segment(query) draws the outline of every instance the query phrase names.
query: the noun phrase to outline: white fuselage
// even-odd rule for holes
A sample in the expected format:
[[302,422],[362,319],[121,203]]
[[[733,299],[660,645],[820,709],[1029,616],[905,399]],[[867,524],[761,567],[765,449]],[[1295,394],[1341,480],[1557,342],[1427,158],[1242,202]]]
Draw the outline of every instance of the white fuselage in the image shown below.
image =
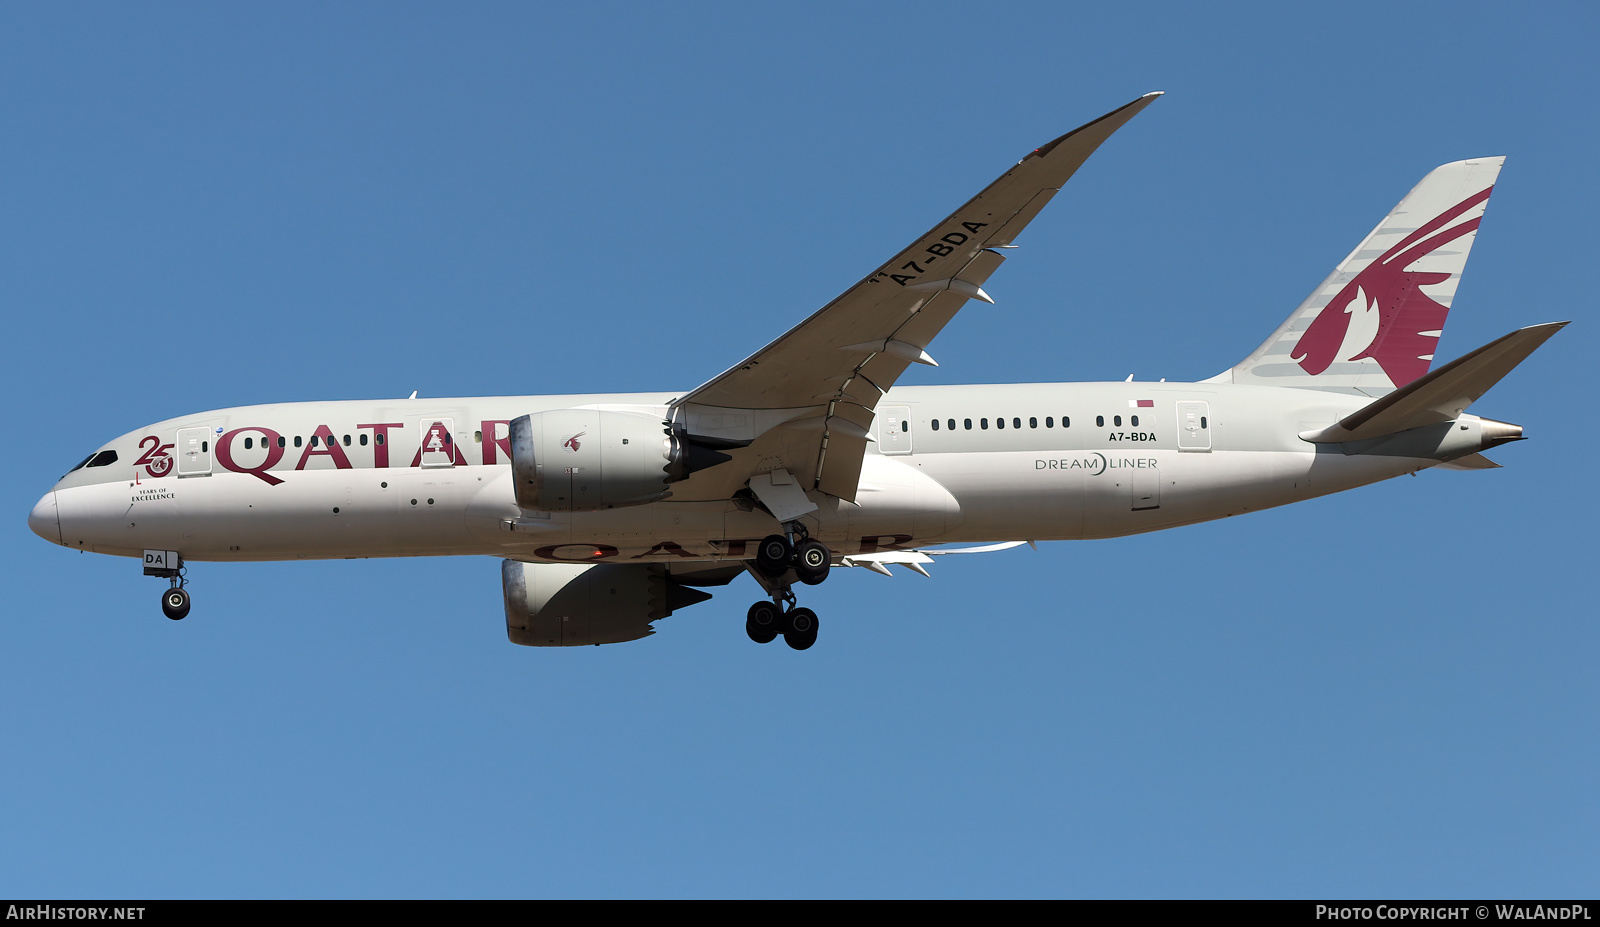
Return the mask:
[[[69,472],[35,510],[36,531],[51,507],[64,547],[137,557],[146,549],[178,550],[185,560],[263,560],[476,554],[528,561],[678,562],[747,559],[760,538],[782,529],[762,508],[727,498],[694,501],[682,498],[593,512],[537,513],[518,509],[511,484],[507,422],[530,412],[591,406],[664,415],[673,393],[291,403],[216,410],[157,423],[106,444],[117,460]],[[1298,434],[1332,424],[1371,400],[1366,397],[1314,390],[1222,384],[1084,383],[900,387],[883,397],[854,503],[812,492],[819,509],[803,518],[810,533],[841,555],[943,543],[1112,537],[1200,522],[1335,492],[1431,466],[1434,459],[1346,454],[1307,443]]]

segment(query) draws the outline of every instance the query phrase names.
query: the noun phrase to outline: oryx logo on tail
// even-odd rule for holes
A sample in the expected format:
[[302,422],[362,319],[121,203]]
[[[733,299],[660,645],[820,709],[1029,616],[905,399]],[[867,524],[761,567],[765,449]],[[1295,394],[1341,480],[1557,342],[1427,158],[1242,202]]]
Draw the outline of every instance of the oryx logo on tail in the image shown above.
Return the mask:
[[577,433],[568,437],[563,441],[562,446],[567,449],[575,453],[579,451],[580,447],[580,443],[578,439],[586,435],[586,431]]
[[1421,287],[1443,283],[1453,275],[1448,272],[1425,272],[1407,269],[1456,239],[1476,231],[1482,215],[1451,224],[1484,203],[1493,191],[1491,186],[1463,200],[1419,228],[1367,265],[1332,299],[1303,333],[1290,355],[1310,375],[1318,375],[1334,363],[1374,358],[1397,388],[1427,373],[1450,307],[1426,294]]

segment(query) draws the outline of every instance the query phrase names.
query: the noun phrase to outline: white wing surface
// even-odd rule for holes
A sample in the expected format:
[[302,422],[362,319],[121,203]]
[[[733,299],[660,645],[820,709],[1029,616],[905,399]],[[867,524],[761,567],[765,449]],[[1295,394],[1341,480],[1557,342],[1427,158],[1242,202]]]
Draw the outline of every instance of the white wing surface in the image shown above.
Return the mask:
[[992,302],[981,287],[1005,258],[995,249],[1006,248],[1104,140],[1160,95],[1152,92],[1033,151],[984,190],[861,281],[775,341],[673,403],[673,423],[689,440],[722,450],[734,460],[698,473],[673,489],[676,500],[727,498],[753,476],[782,470],[801,488],[853,501],[874,411],[880,398],[911,363],[933,363],[925,348],[969,298]]

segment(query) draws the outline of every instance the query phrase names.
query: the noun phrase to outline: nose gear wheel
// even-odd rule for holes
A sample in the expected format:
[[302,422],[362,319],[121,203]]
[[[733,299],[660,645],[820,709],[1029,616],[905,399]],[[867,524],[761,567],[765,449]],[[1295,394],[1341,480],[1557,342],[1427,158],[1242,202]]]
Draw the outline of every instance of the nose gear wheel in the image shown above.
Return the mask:
[[162,609],[167,618],[174,620],[181,620],[190,612],[191,600],[186,590],[178,586],[174,586],[163,594],[162,601]]

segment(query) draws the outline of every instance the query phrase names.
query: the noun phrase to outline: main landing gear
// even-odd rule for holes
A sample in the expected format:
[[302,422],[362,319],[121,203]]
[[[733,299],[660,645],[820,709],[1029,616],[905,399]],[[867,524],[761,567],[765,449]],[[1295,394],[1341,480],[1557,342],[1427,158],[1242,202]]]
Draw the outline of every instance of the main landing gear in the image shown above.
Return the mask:
[[792,649],[803,650],[810,648],[816,641],[818,630],[818,621],[815,612],[808,608],[794,606],[794,596],[787,592],[774,598],[783,600],[783,607],[778,602],[758,601],[751,606],[747,614],[746,631],[751,640],[762,644],[772,642],[780,633]]
[[808,585],[818,585],[826,579],[831,565],[832,554],[822,542],[807,538],[802,524],[793,522],[786,525],[789,535],[770,535],[759,544],[753,570],[758,580],[771,594],[771,601],[758,601],[751,606],[747,614],[746,631],[751,640],[765,645],[781,634],[792,649],[805,651],[817,641],[818,621],[815,611],[796,605],[797,599],[791,589],[791,576]]

